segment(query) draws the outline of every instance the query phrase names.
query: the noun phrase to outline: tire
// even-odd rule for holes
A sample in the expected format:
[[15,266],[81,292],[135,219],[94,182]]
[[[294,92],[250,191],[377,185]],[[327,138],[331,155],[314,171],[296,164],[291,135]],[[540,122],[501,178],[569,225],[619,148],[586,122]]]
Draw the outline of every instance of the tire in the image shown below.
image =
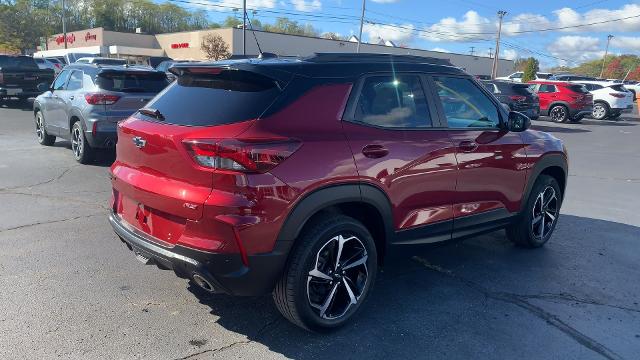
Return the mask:
[[[305,228],[290,256],[285,271],[273,290],[273,299],[278,309],[284,317],[296,325],[308,330],[316,332],[328,331],[344,325],[359,311],[369,295],[377,273],[377,255],[375,243],[366,227],[353,218],[343,215],[332,215],[321,218]],[[335,260],[338,254],[342,254],[338,267]],[[340,253],[336,250],[341,242],[344,250]]]
[[94,151],[88,143],[84,134],[80,121],[76,121],[72,126],[71,135],[72,150],[76,161],[82,164],[87,164],[93,159]]
[[[557,224],[562,201],[562,193],[557,181],[553,177],[546,175],[540,175],[536,181],[531,191],[523,212],[517,222],[507,227],[506,232],[508,239],[518,246],[533,248],[541,247],[550,239]],[[546,207],[543,203],[547,203]]]
[[55,143],[56,137],[47,133],[45,124],[45,120],[43,115],[41,111],[37,111],[35,117],[35,127],[37,139],[39,144],[46,146],[51,146]]
[[562,122],[566,122],[569,117],[569,110],[566,106],[562,105],[555,105],[549,109],[549,116],[553,122],[562,123]]
[[593,104],[592,117],[597,120],[602,120],[606,119],[609,115],[610,114],[610,110],[609,105],[603,102],[597,102]]

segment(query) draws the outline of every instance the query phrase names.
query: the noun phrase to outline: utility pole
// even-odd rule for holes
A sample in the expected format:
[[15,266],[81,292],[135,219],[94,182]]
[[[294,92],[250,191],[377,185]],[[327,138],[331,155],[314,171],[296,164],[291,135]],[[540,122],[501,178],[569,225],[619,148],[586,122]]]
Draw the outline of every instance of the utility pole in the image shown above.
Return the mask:
[[362,11],[360,23],[359,37],[358,38],[357,48],[356,52],[359,53],[362,40],[362,35],[364,20],[365,12],[366,0],[363,0],[362,3]]
[[243,0],[243,23],[242,34],[243,52],[243,56],[246,57],[246,23],[247,17],[246,0]]
[[473,56],[474,56],[475,52],[475,48],[476,47],[472,46],[470,48],[470,55]]
[[603,77],[606,60],[606,58],[608,54],[608,50],[610,43],[611,39],[615,36],[611,35],[608,35],[607,39],[607,43],[603,60],[600,76],[598,77],[602,78]]
[[496,46],[492,70],[492,79],[496,79],[498,71],[499,53],[501,30],[503,18],[507,13],[506,11],[500,10],[499,12],[498,10],[499,24],[498,31],[496,41]]
[[493,58],[493,49],[494,48],[490,47],[488,52],[488,56],[489,58]]
[[65,0],[62,0],[62,23],[64,42],[64,48],[67,49],[67,40],[66,21],[66,13]]

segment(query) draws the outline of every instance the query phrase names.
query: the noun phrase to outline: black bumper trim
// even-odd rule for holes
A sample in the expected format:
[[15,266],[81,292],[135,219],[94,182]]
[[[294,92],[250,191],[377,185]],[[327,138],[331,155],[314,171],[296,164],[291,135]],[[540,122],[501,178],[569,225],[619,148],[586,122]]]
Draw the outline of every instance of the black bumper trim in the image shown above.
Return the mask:
[[156,242],[149,236],[128,226],[115,214],[111,212],[109,220],[116,234],[136,252],[151,260],[162,268],[171,269],[181,278],[190,278],[197,272],[213,285],[215,292],[244,296],[258,296],[270,293],[283,271],[292,242],[277,242],[272,252],[263,254],[249,255],[249,268],[243,264],[240,254],[226,254],[205,252],[178,245],[171,247],[165,247]]

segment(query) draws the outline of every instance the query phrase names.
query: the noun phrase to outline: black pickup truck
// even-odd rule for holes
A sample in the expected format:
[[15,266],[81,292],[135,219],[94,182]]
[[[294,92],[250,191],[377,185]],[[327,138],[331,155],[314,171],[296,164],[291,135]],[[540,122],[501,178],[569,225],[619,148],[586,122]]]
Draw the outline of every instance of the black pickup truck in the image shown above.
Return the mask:
[[20,56],[0,55],[0,100],[15,97],[23,100],[28,98],[37,96],[42,92],[38,90],[39,84],[51,84],[54,78],[54,71],[51,69],[40,69],[32,57],[24,56]]

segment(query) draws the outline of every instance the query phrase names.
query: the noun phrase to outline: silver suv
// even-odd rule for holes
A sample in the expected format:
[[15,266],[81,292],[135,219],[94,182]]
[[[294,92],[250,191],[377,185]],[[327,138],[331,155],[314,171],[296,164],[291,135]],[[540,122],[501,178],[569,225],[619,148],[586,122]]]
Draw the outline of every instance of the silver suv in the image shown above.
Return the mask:
[[41,145],[52,146],[57,137],[71,141],[71,146],[75,159],[82,164],[90,163],[96,148],[113,148],[117,140],[116,130],[118,122],[125,119],[142,107],[168,84],[165,73],[144,67],[126,66],[113,66],[89,64],[73,64],[66,67],[56,78],[51,86],[38,89],[44,92],[34,100],[34,110],[37,140]]

